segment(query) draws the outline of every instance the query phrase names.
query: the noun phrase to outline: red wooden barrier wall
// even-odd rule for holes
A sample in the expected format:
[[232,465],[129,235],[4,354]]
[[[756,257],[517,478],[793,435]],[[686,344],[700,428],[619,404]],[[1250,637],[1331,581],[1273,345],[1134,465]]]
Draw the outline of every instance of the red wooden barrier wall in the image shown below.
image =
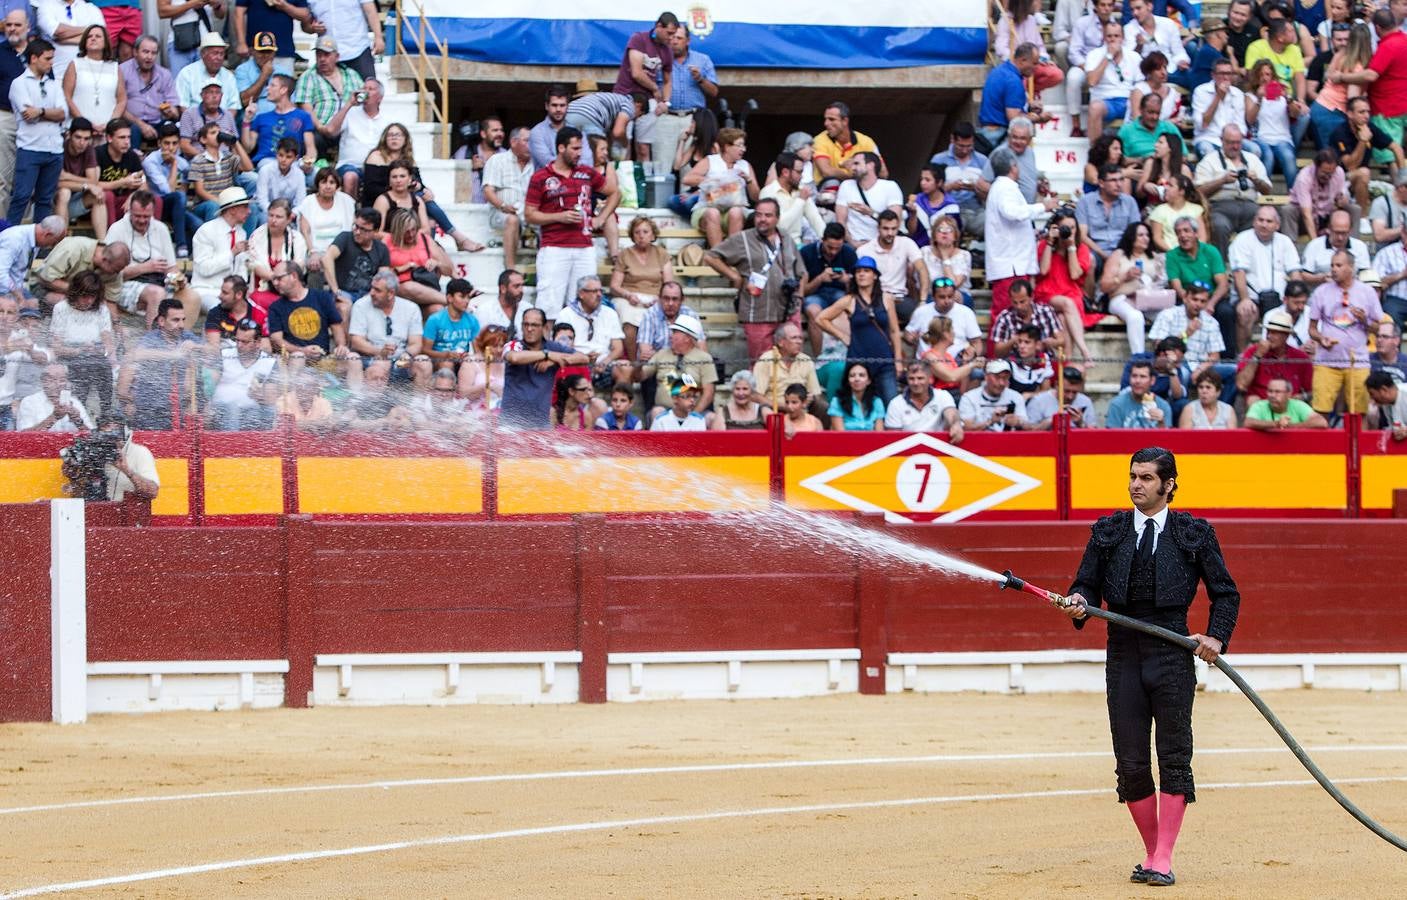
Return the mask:
[[51,703],[50,534],[50,512],[48,504],[0,505],[0,531],[6,546],[0,557],[0,721],[37,721],[50,719]]
[[[580,650],[582,700],[604,701],[607,652],[860,647],[863,691],[881,693],[884,661],[888,652],[1030,650],[1100,646],[1102,628],[1076,633],[1058,614],[1024,595],[876,558],[860,538],[847,547],[829,547],[806,535],[753,533],[733,518],[634,522],[587,515],[568,521],[492,521],[440,524],[337,524],[292,517],[281,527],[145,529],[98,527],[88,531],[89,645],[92,660],[288,658],[287,703],[305,706],[317,653]],[[1236,652],[1398,652],[1407,650],[1407,617],[1400,614],[1392,563],[1407,538],[1407,521],[1295,520],[1219,521],[1217,533],[1244,597]],[[0,719],[46,719],[49,711],[48,508],[36,505],[0,507],[0,527],[11,542],[0,584]],[[907,540],[952,552],[992,569],[1010,568],[1036,584],[1066,590],[1089,531],[1076,523],[968,523],[958,526],[887,528]],[[1194,629],[1206,622],[1201,601],[1191,615]]]

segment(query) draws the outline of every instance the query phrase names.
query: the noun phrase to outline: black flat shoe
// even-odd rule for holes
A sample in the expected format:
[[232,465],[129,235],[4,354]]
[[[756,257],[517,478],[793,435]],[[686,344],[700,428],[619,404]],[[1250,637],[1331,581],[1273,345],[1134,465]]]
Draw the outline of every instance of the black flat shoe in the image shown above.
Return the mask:
[[1129,879],[1131,883],[1140,884],[1146,884],[1148,881],[1148,871],[1143,868],[1141,864],[1137,864],[1133,869]]
[[1164,873],[1155,871],[1156,870],[1144,870],[1145,882],[1151,886],[1170,886],[1175,884],[1175,877],[1171,871]]

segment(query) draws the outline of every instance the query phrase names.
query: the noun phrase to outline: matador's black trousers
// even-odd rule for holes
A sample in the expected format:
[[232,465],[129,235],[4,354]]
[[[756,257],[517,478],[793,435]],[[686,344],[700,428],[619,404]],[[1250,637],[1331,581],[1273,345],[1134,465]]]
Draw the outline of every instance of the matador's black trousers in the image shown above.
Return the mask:
[[[1184,796],[1188,803],[1196,801],[1191,762],[1193,752],[1192,707],[1196,684],[1193,657],[1185,650],[1158,638],[1111,624],[1107,631],[1106,682],[1109,718],[1116,761],[1117,791],[1120,802],[1135,802],[1154,794],[1150,747],[1151,728],[1155,722],[1160,792]],[[1110,608],[1114,611],[1187,635],[1186,608]]]

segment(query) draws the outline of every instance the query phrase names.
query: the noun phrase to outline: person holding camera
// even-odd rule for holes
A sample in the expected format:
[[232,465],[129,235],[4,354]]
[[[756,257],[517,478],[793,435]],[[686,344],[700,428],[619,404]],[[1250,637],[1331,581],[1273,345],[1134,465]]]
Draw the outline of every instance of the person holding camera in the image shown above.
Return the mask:
[[315,130],[315,142],[319,157],[328,155],[339,135],[341,121],[334,118],[364,99],[364,79],[358,71],[340,63],[338,44],[331,36],[324,34],[315,41],[315,65],[304,72],[297,82],[291,99],[312,118]]
[[99,417],[96,431],[82,435],[63,453],[63,474],[69,481],[65,493],[91,501],[122,501],[130,494],[144,500],[155,500],[160,488],[159,475],[153,455],[148,447],[133,442],[127,420],[120,412],[112,411]]
[[1046,233],[1037,246],[1038,272],[1034,288],[1034,299],[1037,304],[1047,305],[1061,317],[1064,325],[1064,354],[1070,359],[1077,350],[1086,365],[1091,364],[1092,358],[1085,339],[1085,327],[1103,317],[1098,313],[1086,313],[1083,299],[1093,284],[1095,265],[1089,244],[1079,241],[1081,229],[1075,215],[1067,207],[1056,211],[1048,224]]
[[1203,157],[1195,170],[1196,187],[1210,203],[1213,241],[1225,258],[1232,236],[1251,227],[1258,208],[1258,198],[1261,193],[1269,193],[1272,189],[1265,167],[1259,158],[1243,151],[1245,137],[1240,127],[1229,123],[1222,131],[1222,145],[1219,149]]

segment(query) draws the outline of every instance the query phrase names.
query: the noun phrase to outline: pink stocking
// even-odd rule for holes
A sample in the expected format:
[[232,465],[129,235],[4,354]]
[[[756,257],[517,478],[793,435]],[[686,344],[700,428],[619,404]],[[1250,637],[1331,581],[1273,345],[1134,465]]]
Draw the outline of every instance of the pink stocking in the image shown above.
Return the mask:
[[1150,866],[1156,871],[1167,873],[1171,871],[1171,861],[1174,848],[1186,809],[1187,804],[1185,796],[1164,793],[1159,795],[1159,807],[1156,848]]
[[1151,866],[1155,858],[1159,840],[1158,795],[1155,793],[1141,800],[1125,803],[1144,842],[1146,854],[1143,864],[1145,870]]

